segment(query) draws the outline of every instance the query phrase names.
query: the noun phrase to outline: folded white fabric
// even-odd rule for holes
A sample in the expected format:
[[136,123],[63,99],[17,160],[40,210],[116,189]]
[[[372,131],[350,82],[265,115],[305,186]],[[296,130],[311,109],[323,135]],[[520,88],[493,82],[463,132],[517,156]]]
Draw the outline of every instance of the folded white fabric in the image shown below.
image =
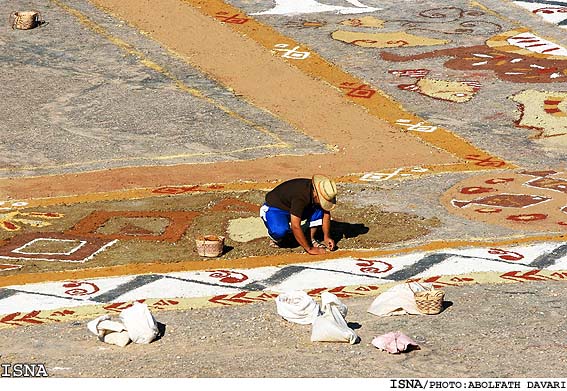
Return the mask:
[[399,332],[391,332],[377,337],[372,340],[372,345],[382,350],[388,351],[388,353],[396,354],[407,351],[413,346],[418,347],[418,344],[410,338],[404,334],[398,331]]
[[280,294],[275,300],[278,314],[288,321],[300,324],[311,324],[320,311],[320,306],[304,291],[296,290],[298,291],[292,291]]
[[431,284],[427,283],[423,283],[419,284],[415,283],[406,283],[404,284],[400,284],[393,287],[381,294],[372,302],[368,310],[368,312],[378,316],[385,316],[411,314],[422,314],[418,309],[415,301],[414,292],[422,291],[431,288]]
[[110,344],[114,344],[123,347],[125,346],[131,341],[124,325],[120,322],[111,320],[110,315],[102,315],[87,323],[87,328],[102,341]]
[[87,327],[89,331],[90,331],[97,336],[100,336],[101,333],[98,328],[99,323],[105,320],[110,320],[110,316],[108,315],[102,315],[87,323]]
[[311,338],[311,342],[347,342],[353,344],[359,339],[354,330],[350,329],[343,315],[347,313],[347,308],[333,293],[321,294],[322,300],[322,314],[316,317],[313,323]]
[[105,335],[102,339],[105,343],[113,344],[122,347],[126,346],[130,341],[128,331],[124,330],[123,331],[117,332],[112,332]]
[[321,307],[324,308],[331,304],[335,304],[337,307],[342,316],[342,317],[346,319],[348,311],[348,309],[346,305],[339,300],[337,296],[329,292],[322,292],[321,295]]
[[120,346],[125,346],[131,341],[142,344],[147,344],[153,341],[159,333],[157,323],[148,308],[146,304],[135,302],[132,306],[122,311],[119,316],[120,321],[111,320],[110,315],[102,315],[87,323],[87,328],[103,342]]
[[148,344],[156,338],[159,332],[158,330],[157,323],[146,305],[135,301],[132,306],[122,311],[119,316],[129,334],[129,337],[133,342],[141,344]]

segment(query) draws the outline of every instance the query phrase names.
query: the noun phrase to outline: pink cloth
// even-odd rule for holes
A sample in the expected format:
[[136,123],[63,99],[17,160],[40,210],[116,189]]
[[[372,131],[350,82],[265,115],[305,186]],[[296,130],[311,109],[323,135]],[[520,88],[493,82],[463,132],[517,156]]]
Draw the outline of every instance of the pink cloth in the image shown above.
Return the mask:
[[372,340],[372,344],[377,348],[388,351],[389,353],[396,354],[406,351],[411,346],[419,347],[419,345],[411,339],[404,334],[400,332],[391,332],[377,337]]

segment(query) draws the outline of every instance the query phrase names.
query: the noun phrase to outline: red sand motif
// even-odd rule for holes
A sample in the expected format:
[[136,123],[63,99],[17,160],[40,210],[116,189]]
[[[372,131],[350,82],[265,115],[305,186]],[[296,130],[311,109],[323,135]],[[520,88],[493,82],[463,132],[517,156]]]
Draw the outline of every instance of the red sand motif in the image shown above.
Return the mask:
[[364,273],[373,273],[375,274],[384,273],[391,270],[393,267],[391,264],[384,261],[379,260],[375,260],[357,259],[356,266],[361,266],[360,271]]
[[520,260],[524,258],[524,256],[516,252],[515,252],[493,248],[488,251],[489,254],[493,254],[498,255],[498,258],[505,260],[512,261],[516,261]]
[[210,210],[213,211],[230,211],[247,212],[251,212],[258,213],[260,209],[260,206],[255,204],[239,200],[235,198],[227,198],[220,201],[213,206]]
[[208,277],[214,278],[218,278],[221,282],[228,283],[239,283],[244,281],[248,279],[246,275],[241,273],[228,270],[211,270],[207,273],[211,273]]
[[[88,282],[73,281],[63,284],[63,288],[71,288],[64,293],[71,296],[79,296],[92,295],[100,290],[96,284]],[[81,288],[81,286],[86,286],[89,288]]]
[[[71,235],[64,233],[47,232],[45,233],[30,233],[19,235],[11,239],[4,246],[0,247],[0,258],[11,259],[37,260],[67,262],[86,262],[99,252],[105,249],[114,243],[114,240],[107,240],[102,238]],[[72,244],[73,248],[56,252],[56,251],[43,252],[36,244],[42,241],[48,241],[53,243]]]
[[4,264],[0,264],[0,272],[5,271],[14,270],[19,269],[23,267],[22,265]]
[[249,21],[250,20],[249,18],[241,17],[239,13],[231,15],[229,12],[222,11],[220,11],[216,13],[215,17],[221,21],[227,23],[239,24],[243,24]]
[[[200,214],[197,212],[173,211],[95,211],[75,225],[71,230],[66,233],[70,235],[76,235],[84,237],[106,239],[133,240],[151,240],[173,242],[178,241],[185,232],[191,221]],[[133,235],[120,232],[105,234],[96,232],[106,223],[111,219],[117,217],[124,218],[161,218],[168,219],[170,223],[161,234],[148,234]]]
[[[562,82],[567,72],[567,58],[553,55],[562,50],[559,46],[552,47],[548,43],[524,30],[517,29],[495,36],[488,40],[486,45],[444,49],[413,55],[404,56],[382,51],[381,56],[384,60],[394,62],[404,62],[416,60],[441,58],[447,56],[452,57],[443,64],[448,68],[458,70],[487,70],[494,71],[500,79],[516,83],[545,83]],[[546,45],[550,47],[540,52],[535,51],[535,45]],[[529,44],[525,48],[521,45]]]
[[348,91],[346,96],[358,98],[362,98],[369,99],[377,92],[368,85],[355,83],[345,82],[340,85],[340,88]]
[[[541,170],[527,171],[523,170],[505,177],[494,177],[490,175],[486,175],[470,178],[454,186],[445,193],[441,199],[450,212],[475,220],[480,220],[488,223],[504,225],[520,229],[524,228],[554,231],[567,229],[565,222],[565,214],[567,202],[567,173],[560,172],[553,170]],[[491,194],[483,197],[478,197],[478,193],[484,192],[482,189],[489,189]],[[482,185],[491,184],[489,188]]]

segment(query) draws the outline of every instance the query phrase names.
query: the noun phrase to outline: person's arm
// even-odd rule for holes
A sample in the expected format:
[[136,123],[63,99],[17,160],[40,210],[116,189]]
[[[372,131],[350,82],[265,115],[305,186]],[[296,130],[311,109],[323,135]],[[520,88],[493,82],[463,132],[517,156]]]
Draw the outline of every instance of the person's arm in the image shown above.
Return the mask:
[[324,237],[324,243],[327,247],[329,250],[333,250],[335,246],[335,241],[331,238],[330,233],[331,220],[331,216],[330,212],[326,211],[324,211],[322,225],[322,229]]
[[324,248],[313,247],[311,243],[308,242],[305,236],[301,227],[301,218],[292,214],[290,223],[292,232],[297,242],[304,248],[306,252],[312,255],[322,254],[326,252]]

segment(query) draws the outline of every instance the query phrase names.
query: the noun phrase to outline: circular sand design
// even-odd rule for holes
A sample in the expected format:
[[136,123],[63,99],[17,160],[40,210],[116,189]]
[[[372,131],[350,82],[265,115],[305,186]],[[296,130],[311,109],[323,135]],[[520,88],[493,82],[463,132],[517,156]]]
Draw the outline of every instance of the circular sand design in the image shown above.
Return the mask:
[[450,212],[469,219],[482,221],[491,224],[495,224],[517,229],[549,231],[567,231],[567,172],[560,172],[552,170],[531,171],[520,170],[515,172],[493,173],[469,178],[457,184],[451,188],[441,197],[441,201]]

